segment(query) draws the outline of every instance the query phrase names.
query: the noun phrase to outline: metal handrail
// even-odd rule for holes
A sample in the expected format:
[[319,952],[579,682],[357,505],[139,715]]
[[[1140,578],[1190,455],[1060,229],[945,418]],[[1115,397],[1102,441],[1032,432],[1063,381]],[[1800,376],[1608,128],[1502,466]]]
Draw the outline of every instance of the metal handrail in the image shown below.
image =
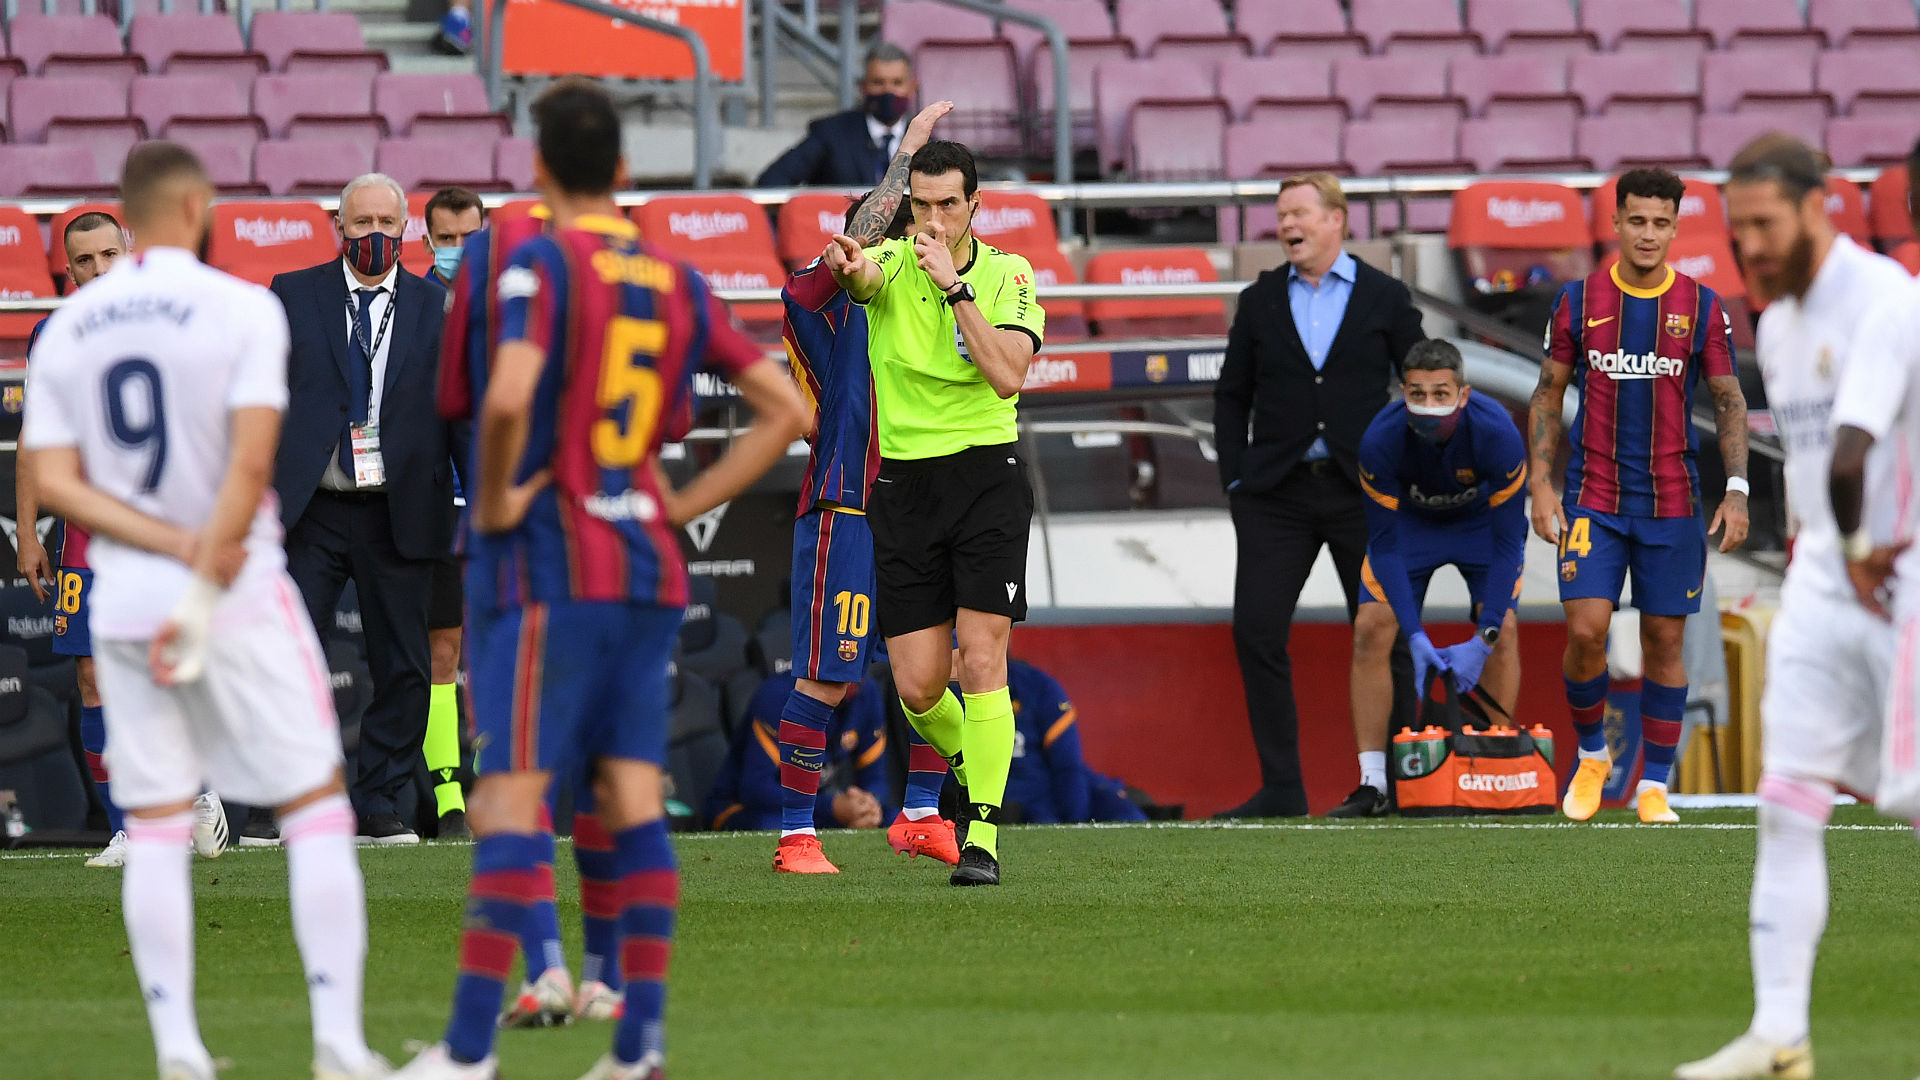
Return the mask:
[[[556,0],[578,9],[676,38],[688,46],[692,54],[695,71],[693,82],[695,121],[695,151],[694,188],[701,190],[711,189],[714,167],[718,156],[720,133],[715,97],[713,68],[707,47],[699,34],[685,27],[651,18],[598,0]],[[489,0],[487,21],[483,27],[482,75],[491,105],[497,111],[505,107],[503,80],[504,24],[507,0]]]

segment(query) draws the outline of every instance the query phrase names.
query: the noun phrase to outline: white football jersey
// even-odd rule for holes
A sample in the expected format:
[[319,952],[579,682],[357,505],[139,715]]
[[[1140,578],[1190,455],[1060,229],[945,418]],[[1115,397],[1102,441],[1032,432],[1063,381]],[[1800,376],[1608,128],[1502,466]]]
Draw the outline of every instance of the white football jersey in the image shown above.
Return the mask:
[[[1865,313],[1889,295],[1909,295],[1913,281],[1895,261],[1865,250],[1845,236],[1837,237],[1804,297],[1783,296],[1770,304],[1760,318],[1757,336],[1758,357],[1769,409],[1787,456],[1785,471],[1789,531],[1795,540],[1783,590],[1783,598],[1805,593],[1851,602],[1854,595],[1845,567],[1827,488],[1833,444],[1835,399],[1843,376],[1856,354],[1855,343]],[[1892,535],[1892,518],[1884,499],[1891,455],[1877,448],[1868,465],[1869,522],[1883,535]]]
[[[1876,438],[1875,452],[1887,455],[1889,475],[1883,480],[1884,490],[1867,505],[1870,526],[1885,518],[1893,519],[1893,539],[1913,539],[1918,531],[1915,480],[1920,474],[1920,282],[1907,278],[1903,289],[1885,295],[1863,317],[1835,402],[1834,425],[1858,427]],[[1896,562],[1895,577],[1903,607],[1920,598],[1920,591],[1912,583],[1920,580],[1920,550],[1911,548]],[[1876,528],[1876,539],[1888,539]]]
[[[77,293],[51,317],[37,343],[28,373],[22,445],[33,450],[76,446],[91,486],[148,515],[192,531],[207,523],[229,466],[231,411],[248,407],[286,408],[289,332],[282,305],[270,291],[207,267],[183,249],[155,248],[127,259]],[[95,535],[88,551],[94,574],[89,617],[91,632],[104,639],[136,640],[150,637],[163,624],[189,581],[191,569],[179,561]],[[224,603],[276,603],[271,586],[285,568],[277,503],[270,489],[256,513],[246,543],[248,558]]]

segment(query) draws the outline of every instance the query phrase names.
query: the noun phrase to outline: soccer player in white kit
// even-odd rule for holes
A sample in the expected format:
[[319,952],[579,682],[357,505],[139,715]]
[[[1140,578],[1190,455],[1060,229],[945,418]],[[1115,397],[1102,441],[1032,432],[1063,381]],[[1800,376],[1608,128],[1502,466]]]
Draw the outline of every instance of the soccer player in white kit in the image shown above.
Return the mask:
[[1785,135],[1766,135],[1745,147],[1732,164],[1727,194],[1733,232],[1749,272],[1771,302],[1760,319],[1757,346],[1768,403],[1786,453],[1786,493],[1794,544],[1778,612],[1769,629],[1762,712],[1764,755],[1749,933],[1756,1005],[1750,1028],[1713,1056],[1678,1067],[1676,1080],[1807,1080],[1813,1076],[1809,1013],[1814,958],[1827,918],[1828,890],[1824,835],[1837,785],[1870,795],[1875,786],[1881,710],[1893,656],[1892,627],[1856,602],[1827,488],[1834,441],[1836,395],[1860,362],[1862,317],[1886,297],[1911,295],[1912,283],[1899,265],[1838,235],[1825,210],[1824,164],[1811,148]]
[[315,1080],[371,1080],[391,1071],[365,1044],[361,1016],[366,909],[328,674],[313,627],[286,571],[276,504],[268,491],[287,388],[288,327],[281,307],[268,291],[206,267],[193,254],[206,235],[214,190],[196,157],[173,143],[136,146],[126,160],[122,196],[135,254],[66,303],[47,323],[28,376],[29,413],[22,438],[45,503],[93,533],[92,626],[99,684],[115,708],[106,747],[118,799],[129,814],[122,902],[133,964],[152,1028],[162,1080],[213,1080],[213,1059],[201,1038],[194,1003],[194,921],[187,841],[201,784],[242,803],[277,807],[288,859],[293,927],[311,995]]

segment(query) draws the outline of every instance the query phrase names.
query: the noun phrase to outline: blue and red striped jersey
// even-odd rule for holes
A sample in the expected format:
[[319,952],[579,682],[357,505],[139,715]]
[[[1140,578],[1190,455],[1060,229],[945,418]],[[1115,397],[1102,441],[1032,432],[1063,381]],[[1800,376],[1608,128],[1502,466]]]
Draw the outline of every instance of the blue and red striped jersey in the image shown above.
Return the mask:
[[[469,602],[481,610],[566,601],[630,602],[678,607],[686,603],[686,576],[674,530],[662,513],[654,465],[668,420],[683,413],[695,371],[703,367],[729,379],[763,358],[760,350],[743,336],[698,273],[641,244],[635,226],[617,218],[588,216],[563,229],[535,235],[515,248],[497,274],[492,303],[498,342],[525,341],[540,347],[548,359],[536,386],[527,440],[514,482],[549,468],[553,477],[517,528],[499,535],[468,535]],[[488,365],[469,365],[469,402],[484,397]]]
[[1664,284],[1647,290],[1623,285],[1615,267],[1563,286],[1554,303],[1546,337],[1547,360],[1572,367],[1581,405],[1570,434],[1572,448],[1564,491],[1564,503],[1598,512],[1652,518],[1696,516],[1700,497],[1696,458],[1698,441],[1691,418],[1699,378],[1737,375],[1729,317],[1720,299],[1709,288],[1669,267]]
[[790,275],[782,294],[785,308],[783,339],[792,373],[814,415],[807,470],[801,486],[797,515],[803,515],[822,503],[863,511],[881,462],[873,381],[869,358],[867,311],[852,301],[820,260]]
[[511,253],[521,244],[547,230],[551,220],[543,212],[493,221],[467,238],[459,270],[449,290],[448,309],[443,331],[439,375],[439,409],[447,419],[470,419],[478,411],[473,392],[473,374],[486,370],[497,339],[496,305],[492,303],[496,276]]
[[[67,569],[88,569],[87,552],[90,536],[84,528],[63,519],[60,525],[60,538],[53,559],[55,567]],[[29,359],[41,333],[49,320],[43,316],[31,329],[28,341]],[[23,523],[21,528],[33,528],[34,523]]]

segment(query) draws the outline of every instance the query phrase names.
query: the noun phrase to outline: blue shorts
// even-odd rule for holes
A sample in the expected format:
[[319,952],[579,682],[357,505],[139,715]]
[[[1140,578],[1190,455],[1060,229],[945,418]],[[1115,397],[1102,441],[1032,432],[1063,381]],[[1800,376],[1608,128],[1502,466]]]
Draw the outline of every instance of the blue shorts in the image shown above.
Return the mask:
[[88,568],[58,568],[55,572],[54,632],[51,650],[58,655],[90,658],[93,654],[88,619],[88,602],[93,574]]
[[1603,597],[1618,607],[1629,572],[1632,580],[1632,605],[1645,615],[1681,617],[1697,612],[1706,568],[1706,532],[1698,517],[1653,518],[1606,514],[1575,506],[1565,506],[1568,524],[1559,544],[1558,567],[1561,601]]
[[576,778],[595,758],[614,757],[665,765],[670,723],[669,660],[684,613],[682,609],[614,602],[565,602],[474,614],[468,629],[471,705],[477,744],[476,774],[541,770]]
[[[1442,567],[1451,565],[1460,573],[1466,584],[1472,606],[1477,610],[1486,600],[1485,591],[1492,545],[1490,531],[1483,522],[1470,521],[1461,526],[1447,527],[1424,524],[1403,515],[1396,537],[1398,550],[1417,606],[1423,607],[1432,575]],[[1370,556],[1362,564],[1359,603],[1387,603],[1387,595],[1375,577]],[[1511,603],[1517,602],[1521,587],[1521,577],[1516,575]]]
[[794,677],[824,682],[858,683],[864,679],[869,664],[876,578],[872,539],[868,519],[862,514],[815,509],[797,519],[794,535],[791,590]]

